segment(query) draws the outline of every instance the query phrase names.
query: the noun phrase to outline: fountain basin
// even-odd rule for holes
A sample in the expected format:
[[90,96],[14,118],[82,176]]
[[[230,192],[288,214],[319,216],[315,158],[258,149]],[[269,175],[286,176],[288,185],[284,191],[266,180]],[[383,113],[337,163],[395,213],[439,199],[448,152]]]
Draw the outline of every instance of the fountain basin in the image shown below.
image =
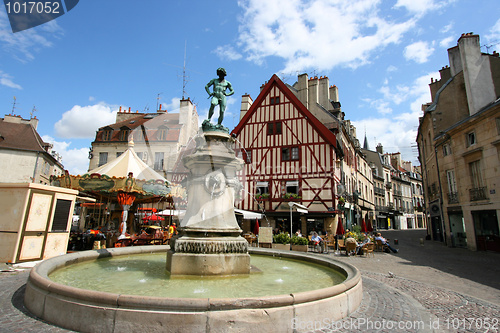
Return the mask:
[[172,332],[188,331],[193,332],[224,332],[229,330],[242,331],[310,331],[309,323],[319,322],[323,323],[336,321],[346,317],[357,309],[362,299],[362,287],[361,276],[358,270],[352,266],[324,256],[254,248],[250,248],[249,253],[296,259],[329,267],[341,272],[347,277],[342,283],[329,287],[310,291],[279,295],[238,298],[176,298],[139,296],[101,292],[76,288],[54,282],[48,277],[50,273],[59,268],[88,260],[140,253],[166,252],[169,246],[143,246],[80,252],[53,258],[42,262],[32,269],[26,288],[25,297],[25,305],[29,311],[38,317],[65,328],[83,332],[121,332],[125,331]]

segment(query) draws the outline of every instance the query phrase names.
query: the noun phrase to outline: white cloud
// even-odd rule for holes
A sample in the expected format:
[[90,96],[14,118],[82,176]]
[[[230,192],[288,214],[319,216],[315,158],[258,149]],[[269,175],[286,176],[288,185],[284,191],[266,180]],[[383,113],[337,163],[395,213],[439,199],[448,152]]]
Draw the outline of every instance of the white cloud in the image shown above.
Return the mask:
[[242,55],[236,51],[233,47],[229,45],[224,45],[226,46],[218,46],[214,52],[222,59],[225,60],[237,60],[243,57],[242,56]]
[[96,105],[84,106],[75,105],[72,109],[63,113],[62,118],[55,123],[54,128],[57,136],[63,138],[94,138],[96,130],[100,127],[114,123],[116,119],[117,107],[112,107],[104,103],[94,104]]
[[49,38],[59,38],[63,35],[63,31],[55,21],[51,21],[40,26],[15,33],[12,32],[6,12],[0,10],[0,43],[5,51],[22,62],[32,61],[35,57],[35,52],[44,47],[51,47],[53,44]]
[[450,36],[450,37],[445,38],[440,41],[439,43],[440,47],[447,48],[452,47],[453,45],[454,40],[455,42],[456,37],[454,37]]
[[259,0],[242,0],[238,4],[246,10],[241,20],[239,44],[243,49],[245,54],[249,55],[247,59],[261,64],[268,56],[276,56],[285,59],[285,68],[283,72],[303,71],[308,68],[314,68],[318,70],[328,70],[338,65],[342,65],[354,68],[370,62],[371,54],[390,44],[396,44],[400,42],[404,34],[414,27],[417,20],[416,16],[411,16],[405,20],[397,22],[389,16],[385,17],[381,16],[381,1],[375,0],[330,1],[320,0],[303,1],[299,0],[281,0],[277,1]]
[[449,22],[451,23],[441,28],[440,31],[442,33],[448,33],[453,27],[454,23],[453,22]]
[[0,70],[0,84],[8,87],[21,90],[23,88],[18,84],[17,84],[12,81],[12,76]]
[[434,49],[428,42],[424,41],[419,41],[414,43],[407,46],[404,51],[404,55],[407,60],[412,60],[420,64],[427,62],[430,57],[434,51]]
[[421,15],[429,11],[439,9],[445,7],[456,0],[446,0],[448,1],[440,0],[398,0],[394,8],[404,7],[409,11]]
[[489,41],[490,42],[498,42],[500,39],[500,19],[498,19],[496,23],[494,25],[490,30],[489,34],[485,35],[485,39]]
[[[429,86],[431,78],[439,78],[439,72],[432,72],[417,78],[408,86],[398,85],[392,88],[387,83],[378,91],[382,94],[382,98],[374,100],[363,99],[363,102],[367,103],[378,112],[382,116],[378,117],[370,117],[352,122],[359,129],[365,128],[371,151],[375,149],[376,144],[382,143],[386,152],[401,152],[404,159],[417,163],[416,156],[411,146],[415,142],[417,133],[418,123],[418,119],[422,115],[421,106],[431,101]],[[398,109],[404,108],[408,112],[404,112],[388,117],[386,116],[392,112],[392,105],[397,105],[396,102],[400,103]]]
[[89,148],[70,149],[71,142],[59,141],[49,136],[45,135],[41,138],[46,142],[53,143],[53,151],[57,152],[62,158],[62,163],[65,169],[69,171],[70,174],[74,175],[83,174],[88,171],[89,162],[88,158]]

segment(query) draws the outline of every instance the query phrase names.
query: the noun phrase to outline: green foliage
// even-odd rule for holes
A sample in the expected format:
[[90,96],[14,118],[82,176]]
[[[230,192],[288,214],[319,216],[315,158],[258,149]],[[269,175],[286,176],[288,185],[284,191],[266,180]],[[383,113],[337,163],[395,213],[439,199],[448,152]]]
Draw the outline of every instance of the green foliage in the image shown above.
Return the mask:
[[289,244],[290,242],[290,237],[285,233],[279,233],[281,234],[273,235],[273,242],[279,244]]
[[257,200],[265,199],[268,199],[269,197],[269,193],[264,193],[262,194],[256,194],[255,197]]
[[299,237],[294,235],[291,239],[290,242],[292,245],[308,245],[309,241],[308,239],[303,237]]
[[299,194],[291,193],[285,193],[283,197],[285,198],[283,199],[301,199],[301,196],[297,195]]
[[361,233],[361,226],[359,225],[354,225],[353,227],[352,225],[352,230],[356,233]]

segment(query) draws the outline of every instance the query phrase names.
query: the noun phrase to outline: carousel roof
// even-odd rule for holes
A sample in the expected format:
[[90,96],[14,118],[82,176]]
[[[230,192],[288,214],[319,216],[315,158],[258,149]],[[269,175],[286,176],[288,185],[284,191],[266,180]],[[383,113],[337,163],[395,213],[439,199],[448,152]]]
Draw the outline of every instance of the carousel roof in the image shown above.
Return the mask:
[[134,179],[140,179],[149,180],[153,179],[167,181],[164,177],[150,167],[138,157],[133,148],[133,141],[130,141],[128,149],[125,152],[115,159],[99,167],[88,172],[90,174],[104,174],[110,177],[128,177],[129,173],[132,172]]

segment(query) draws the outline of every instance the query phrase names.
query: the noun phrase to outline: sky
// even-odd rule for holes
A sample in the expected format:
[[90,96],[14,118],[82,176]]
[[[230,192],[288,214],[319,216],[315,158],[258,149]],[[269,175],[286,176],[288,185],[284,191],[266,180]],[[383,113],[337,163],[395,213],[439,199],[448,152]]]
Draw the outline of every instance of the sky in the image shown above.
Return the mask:
[[255,100],[263,84],[276,74],[286,83],[294,84],[299,74],[306,73],[310,76],[329,76],[330,84],[338,87],[342,110],[357,128],[357,136],[362,144],[366,134],[371,151],[381,142],[386,152],[401,152],[403,159],[418,164],[415,139],[422,105],[431,101],[428,85],[432,78],[439,79],[439,69],[449,64],[447,49],[456,45],[461,34],[471,32],[480,35],[481,51],[490,53],[500,49],[500,7],[497,0],[256,0],[179,1],[82,0],[69,12],[52,21],[24,31],[12,33],[5,7],[0,8],[0,107],[4,114],[16,114],[28,120],[32,114],[39,119],[38,132],[62,157],[65,168],[73,174],[84,174],[88,169],[88,152],[98,128],[115,122],[116,113],[120,107],[142,112],[154,112],[159,103],[170,112],[178,112],[180,98],[189,97],[197,107],[201,122],[206,117],[210,103],[204,87],[216,74],[217,67],[224,67],[236,94],[228,98],[224,125],[231,130],[238,124],[241,95],[248,94]]

